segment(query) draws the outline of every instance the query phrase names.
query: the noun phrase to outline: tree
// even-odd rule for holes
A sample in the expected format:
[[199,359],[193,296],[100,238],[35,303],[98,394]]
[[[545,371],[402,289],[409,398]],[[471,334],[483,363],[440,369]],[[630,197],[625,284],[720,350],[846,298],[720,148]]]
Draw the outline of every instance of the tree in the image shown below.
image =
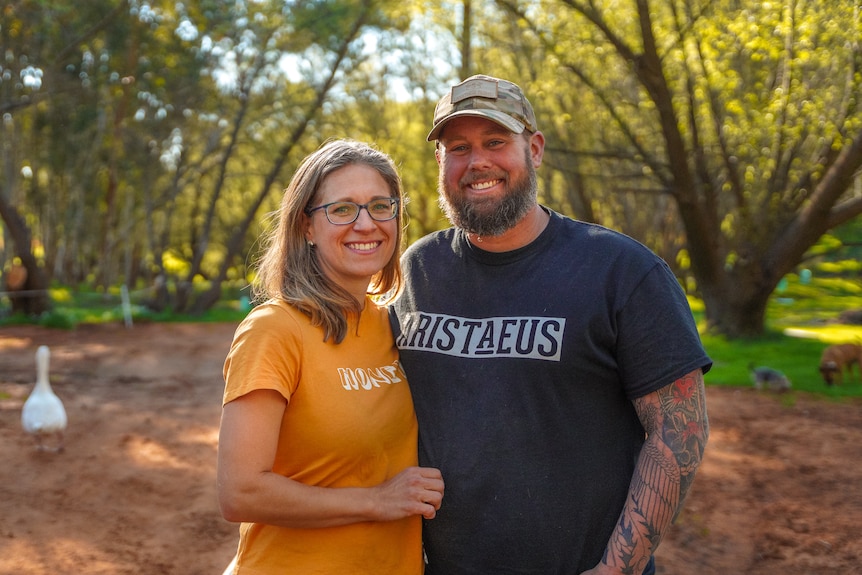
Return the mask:
[[[243,265],[259,230],[254,229],[261,208],[278,204],[272,193],[280,188],[291,159],[312,150],[322,140],[323,111],[342,82],[362,66],[362,34],[370,27],[390,25],[387,12],[395,2],[324,0],[296,3],[272,2],[239,3],[221,0],[182,4],[161,0],[146,3],[99,0],[80,6],[67,0],[41,1],[22,0],[0,10],[3,51],[15,65],[0,69],[0,107],[15,120],[3,122],[0,210],[9,239],[23,265],[52,271],[61,283],[96,285],[106,289],[121,281],[132,287],[139,277],[155,289],[149,301],[154,308],[186,312],[202,312],[218,300],[225,279],[243,279]],[[49,278],[34,268],[27,278],[47,288]],[[40,248],[39,258],[29,252],[34,245]],[[33,177],[22,179],[22,165]]]
[[[68,284],[91,283],[107,288],[123,276],[134,276],[135,262],[143,250],[137,231],[151,214],[141,210],[138,191],[152,186],[152,174],[160,172],[156,142],[168,138],[167,122],[158,122],[175,106],[181,110],[194,107],[190,95],[189,82],[166,82],[165,70],[176,70],[176,79],[198,77],[199,60],[185,48],[178,34],[164,32],[172,23],[158,5],[101,0],[79,5],[69,2],[39,2],[24,0],[2,10],[5,51],[13,68],[5,70],[0,85],[3,96],[1,106],[10,111],[4,126],[15,131],[14,147],[3,166],[4,180],[26,185],[26,194],[18,190],[16,203],[40,249],[43,274],[30,274]],[[16,74],[32,81],[17,83],[10,81]],[[15,175],[26,170],[30,175],[24,183]],[[10,231],[16,224],[14,219],[3,219]],[[168,84],[177,91],[171,95],[163,88]]]
[[[319,45],[331,50],[331,59],[321,81],[314,89],[314,95],[294,126],[280,144],[257,194],[242,219],[235,227],[226,245],[226,253],[219,268],[218,275],[213,278],[208,289],[204,292],[191,309],[192,312],[203,312],[211,307],[221,298],[221,284],[227,277],[233,261],[242,254],[244,245],[243,241],[256,217],[257,212],[266,199],[280,175],[293,149],[297,147],[303,135],[314,117],[323,106],[345,62],[350,60],[350,48],[363,29],[373,18],[373,3],[364,0],[347,10],[341,5],[318,6],[312,21],[304,20],[302,10],[293,15],[306,24],[316,22],[327,35]],[[246,109],[243,104],[234,126],[238,129],[242,124],[242,117]],[[225,155],[225,163],[220,171],[219,186],[223,181],[226,162],[230,155],[229,150]],[[321,8],[330,8],[329,18],[321,18]],[[252,85],[247,79],[240,83],[243,88]],[[244,93],[243,102],[250,100],[250,93]],[[253,79],[259,70],[251,65]],[[297,30],[303,26],[292,27]]]
[[[705,305],[708,328],[731,337],[758,335],[764,331],[767,301],[782,277],[793,269],[824,233],[862,213],[862,198],[847,194],[862,164],[862,116],[856,102],[862,86],[859,11],[855,3],[745,2],[685,2],[636,0],[627,6],[600,7],[597,3],[572,0],[526,3],[503,0],[497,2],[539,40],[553,65],[553,81],[538,79],[531,87],[589,95],[588,103],[597,106],[586,131],[594,134],[596,125],[609,133],[590,141],[606,145],[592,154],[608,165],[602,172],[631,173],[633,164],[640,167],[642,190],[651,189],[671,198],[684,231],[692,275]],[[569,127],[583,152],[585,123],[574,117]]]
[[[263,36],[269,40],[277,36],[289,38],[288,31],[302,31],[308,38],[310,49],[324,52],[321,61],[324,65],[314,69],[314,79],[300,90],[311,96],[302,106],[299,97],[294,104],[301,112],[283,123],[270,126],[272,141],[268,142],[266,150],[275,150],[275,155],[267,154],[269,164],[257,192],[246,206],[244,214],[231,226],[232,232],[223,246],[224,252],[216,274],[210,279],[210,285],[188,310],[196,314],[207,310],[221,298],[221,288],[236,260],[245,254],[245,241],[259,211],[282,176],[282,172],[293,150],[298,147],[305,133],[320,110],[324,107],[339,77],[350,66],[357,67],[362,58],[354,44],[364,29],[386,20],[380,4],[367,0],[358,3],[323,0],[311,6],[297,7],[289,15],[291,21],[271,28],[271,33]],[[241,95],[241,103],[234,121],[232,134],[224,153],[204,229],[208,233],[221,187],[240,131],[248,129],[243,120],[260,74],[267,70],[272,71],[264,47],[279,43],[263,42],[259,50],[250,50],[252,63],[239,67],[240,75],[237,87]],[[198,250],[184,285],[190,286],[192,277],[199,272],[203,254]],[[290,92],[279,90],[276,98],[291,97]],[[274,90],[264,90],[264,93],[275,94]],[[205,250],[208,242],[199,243]],[[186,307],[179,305],[178,310],[185,311]],[[272,26],[271,20],[261,20]],[[258,107],[258,113],[268,107]]]
[[[53,194],[48,191],[51,174],[64,174],[69,166],[62,163],[69,157],[61,143],[63,138],[51,137],[51,131],[66,128],[69,122],[74,122],[74,115],[61,114],[54,116],[62,97],[68,101],[74,100],[84,92],[87,82],[84,69],[77,78],[67,72],[72,54],[106,29],[128,8],[125,2],[109,7],[91,5],[76,11],[67,6],[23,0],[4,7],[0,14],[0,48],[5,56],[4,67],[0,67],[0,111],[5,116],[0,131],[3,159],[0,168],[0,213],[7,235],[12,238],[13,253],[26,271],[26,297],[13,300],[13,310],[37,315],[51,308],[47,290],[50,280],[49,265],[56,250],[45,242],[45,233],[34,239],[31,221],[54,218],[63,211],[55,209],[56,203],[62,203],[63,185],[56,186]],[[34,250],[37,240],[43,254],[37,255]]]

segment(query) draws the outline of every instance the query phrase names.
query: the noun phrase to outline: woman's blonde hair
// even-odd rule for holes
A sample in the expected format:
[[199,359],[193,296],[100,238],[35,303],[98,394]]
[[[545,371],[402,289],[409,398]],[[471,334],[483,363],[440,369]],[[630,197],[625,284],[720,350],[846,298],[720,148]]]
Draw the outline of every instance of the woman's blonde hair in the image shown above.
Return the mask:
[[354,314],[358,317],[363,305],[344,289],[328,279],[320,267],[315,248],[308,244],[305,234],[308,217],[306,209],[313,207],[319,190],[326,177],[344,167],[357,164],[366,165],[376,170],[388,185],[391,197],[398,199],[396,249],[387,264],[370,280],[368,294],[380,297],[380,303],[385,304],[395,298],[402,286],[402,274],[399,260],[403,225],[403,194],[401,181],[394,163],[388,155],[364,143],[346,139],[329,141],[302,161],[284,192],[275,228],[263,238],[264,250],[257,264],[257,277],[252,289],[255,299],[259,301],[271,298],[282,299],[310,316],[313,325],[322,325],[324,329],[324,340],[331,338],[339,344],[346,336],[348,315]]

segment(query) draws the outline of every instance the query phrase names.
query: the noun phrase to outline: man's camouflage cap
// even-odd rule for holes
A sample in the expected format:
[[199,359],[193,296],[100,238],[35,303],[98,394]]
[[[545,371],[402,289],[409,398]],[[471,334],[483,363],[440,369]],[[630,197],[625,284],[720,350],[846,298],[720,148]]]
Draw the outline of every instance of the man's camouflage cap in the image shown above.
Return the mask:
[[537,129],[535,116],[532,106],[518,86],[508,81],[484,75],[475,75],[452,87],[449,93],[445,94],[438,103],[435,109],[433,127],[427,138],[428,141],[437,140],[446,123],[453,118],[465,116],[476,116],[489,119],[515,133],[521,133],[526,129],[534,133]]

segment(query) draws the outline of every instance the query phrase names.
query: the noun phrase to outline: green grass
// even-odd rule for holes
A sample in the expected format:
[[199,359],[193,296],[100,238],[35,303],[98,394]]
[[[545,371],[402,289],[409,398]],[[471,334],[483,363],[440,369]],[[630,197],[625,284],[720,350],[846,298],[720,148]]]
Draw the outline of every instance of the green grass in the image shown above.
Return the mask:
[[[38,317],[29,317],[22,314],[8,314],[8,301],[0,300],[0,326],[39,324],[44,327],[62,329],[74,329],[78,324],[123,323],[126,319],[119,287],[105,292],[88,290],[75,290],[63,287],[56,287],[50,290],[52,309]],[[233,285],[225,288],[224,298],[211,309],[202,314],[196,315],[175,313],[171,311],[154,312],[145,305],[146,290],[131,294],[129,310],[132,323],[163,322],[239,322],[248,312],[247,302],[242,302],[237,294],[243,291]]]
[[702,336],[703,343],[714,364],[706,379],[707,385],[751,387],[752,383],[748,365],[765,366],[782,371],[791,381],[795,391],[804,391],[835,399],[854,397],[862,397],[862,385],[859,381],[858,370],[854,369],[855,377],[849,378],[845,377],[845,382],[839,385],[827,386],[823,381],[818,370],[820,355],[827,343],[817,339],[793,337],[780,333],[775,333],[756,339],[728,341],[721,337],[706,335]]
[[[767,309],[767,333],[761,337],[729,341],[722,337],[703,333],[702,339],[707,352],[714,361],[713,369],[706,375],[706,385],[752,387],[749,365],[772,367],[784,373],[792,382],[794,391],[802,391],[837,400],[854,397],[862,397],[862,386],[856,367],[852,378],[845,377],[841,385],[826,386],[818,371],[820,356],[825,346],[836,343],[862,343],[862,325],[837,324],[834,320],[842,311],[862,309],[862,281],[855,279],[823,277],[802,283],[797,276],[790,275],[782,292],[774,294]],[[696,317],[703,318],[698,305],[693,304]],[[792,395],[786,400],[792,401]]]

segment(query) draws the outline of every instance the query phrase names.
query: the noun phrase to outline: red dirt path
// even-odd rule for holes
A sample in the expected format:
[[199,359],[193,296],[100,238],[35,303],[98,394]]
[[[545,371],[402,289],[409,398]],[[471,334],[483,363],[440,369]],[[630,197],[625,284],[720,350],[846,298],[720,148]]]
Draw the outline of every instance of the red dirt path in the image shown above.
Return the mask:
[[[83,326],[71,331],[26,327],[0,328],[0,574],[196,574],[219,575],[232,555],[237,539],[237,527],[221,519],[217,508],[214,475],[222,386],[221,369],[235,326],[227,324],[146,324],[127,329],[121,326]],[[661,575],[791,574],[862,574],[862,402],[838,404],[797,395],[792,402],[752,389],[707,388],[712,435],[705,460],[680,519],[661,546],[658,556]],[[51,346],[51,383],[67,407],[70,422],[63,454],[39,453],[20,427],[20,409],[35,380],[35,349],[42,344]]]

